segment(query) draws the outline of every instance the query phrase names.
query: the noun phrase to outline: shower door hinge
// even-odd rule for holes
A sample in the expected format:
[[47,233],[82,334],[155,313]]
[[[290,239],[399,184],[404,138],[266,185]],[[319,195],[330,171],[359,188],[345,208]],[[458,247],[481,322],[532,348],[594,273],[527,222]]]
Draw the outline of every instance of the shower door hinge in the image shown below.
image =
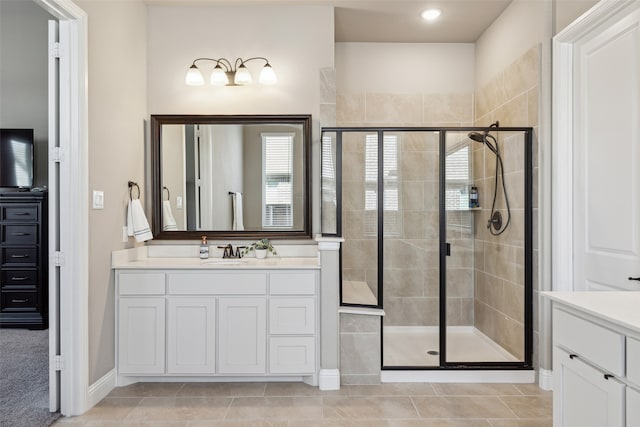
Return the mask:
[[63,359],[61,355],[56,355],[55,358],[55,371],[62,371],[63,367]]
[[55,267],[59,267],[64,266],[64,260],[65,262],[64,255],[61,251],[57,251],[55,252],[54,253],[54,265]]
[[446,256],[451,256],[451,245],[450,243],[446,243]]

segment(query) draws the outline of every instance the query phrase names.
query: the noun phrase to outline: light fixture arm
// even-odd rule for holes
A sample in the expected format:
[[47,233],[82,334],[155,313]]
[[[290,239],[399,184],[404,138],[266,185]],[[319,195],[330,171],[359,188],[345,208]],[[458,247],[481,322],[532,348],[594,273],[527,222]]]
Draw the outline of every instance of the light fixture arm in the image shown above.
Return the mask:
[[[254,60],[261,60],[265,61],[265,65],[271,66],[270,65],[268,59],[267,59],[263,57],[252,57],[245,60],[244,60],[241,58],[237,58],[236,61],[236,68],[239,66],[243,65],[248,62]],[[240,62],[240,64],[237,63]]]
[[224,67],[224,71],[226,72],[235,71],[235,69],[229,60],[225,58],[217,58],[219,59],[204,57],[200,57],[202,58],[197,58],[193,61],[192,66],[195,66],[197,61],[208,61],[217,63],[214,65],[221,65]]

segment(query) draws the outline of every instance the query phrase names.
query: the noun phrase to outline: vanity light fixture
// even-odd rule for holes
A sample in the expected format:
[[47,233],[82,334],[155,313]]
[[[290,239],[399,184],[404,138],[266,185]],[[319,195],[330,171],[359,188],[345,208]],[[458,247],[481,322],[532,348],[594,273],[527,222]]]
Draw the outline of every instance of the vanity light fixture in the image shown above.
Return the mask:
[[422,12],[421,15],[422,18],[427,21],[434,21],[440,17],[442,13],[443,12],[439,9],[434,8],[432,9],[428,9]]
[[202,57],[194,60],[187,73],[185,80],[186,85],[199,86],[204,84],[204,78],[201,71],[196,64],[198,62],[211,62],[215,63],[213,70],[210,77],[210,84],[219,86],[226,85],[243,85],[252,83],[252,77],[245,64],[250,61],[257,60],[263,60],[265,63],[259,75],[259,83],[267,85],[277,83],[276,75],[268,60],[263,57],[254,57],[246,59],[238,58],[232,64],[227,58],[210,58]]

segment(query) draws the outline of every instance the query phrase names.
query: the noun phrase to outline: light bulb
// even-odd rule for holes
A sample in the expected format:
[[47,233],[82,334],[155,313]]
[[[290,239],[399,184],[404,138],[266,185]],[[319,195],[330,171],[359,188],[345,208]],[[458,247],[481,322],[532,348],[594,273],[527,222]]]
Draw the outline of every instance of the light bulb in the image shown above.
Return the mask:
[[195,64],[192,64],[187,73],[185,79],[185,84],[193,86],[199,86],[204,85],[204,79],[202,74]]
[[268,62],[263,68],[260,73],[259,78],[259,82],[262,84],[267,84],[265,85],[274,84],[277,82],[277,78],[275,73],[273,69]]
[[439,9],[427,9],[421,13],[421,17],[425,20],[429,21],[433,21],[440,17],[442,13],[443,12]]
[[235,74],[234,83],[238,85],[248,84],[252,83],[252,79],[251,75],[248,70],[243,63],[238,68]]
[[210,84],[213,85],[220,86],[229,84],[229,80],[226,73],[225,72],[220,65],[216,65],[216,66],[213,70],[210,79]]

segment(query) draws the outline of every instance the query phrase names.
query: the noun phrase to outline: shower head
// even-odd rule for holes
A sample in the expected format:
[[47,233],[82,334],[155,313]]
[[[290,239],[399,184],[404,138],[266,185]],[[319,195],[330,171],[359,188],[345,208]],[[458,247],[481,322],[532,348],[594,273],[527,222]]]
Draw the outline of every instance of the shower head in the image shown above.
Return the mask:
[[481,143],[485,143],[486,141],[486,134],[485,134],[478,132],[469,132],[467,137],[474,141]]

